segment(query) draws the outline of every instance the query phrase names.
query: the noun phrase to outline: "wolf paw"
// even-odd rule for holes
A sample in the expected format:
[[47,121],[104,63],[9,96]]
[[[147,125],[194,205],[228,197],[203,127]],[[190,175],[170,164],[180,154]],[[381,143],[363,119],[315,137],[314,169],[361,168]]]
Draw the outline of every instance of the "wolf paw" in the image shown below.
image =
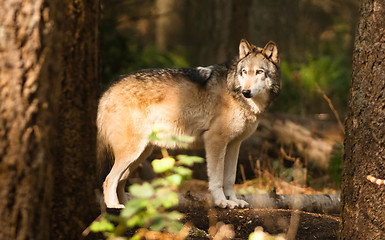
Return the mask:
[[248,206],[249,204],[245,201],[237,199],[238,200],[225,200],[219,201],[215,203],[218,207],[223,208],[227,208],[231,209],[238,208],[244,208]]
[[228,208],[233,209],[237,207],[238,207],[238,206],[237,202],[230,200],[223,200],[221,201],[215,202],[216,205],[221,208]]
[[107,208],[117,209],[121,209],[125,208],[125,205],[121,204],[114,204],[110,205],[107,205]]
[[238,205],[239,208],[245,208],[249,206],[249,202],[248,204],[246,201],[239,199],[235,200],[235,201]]

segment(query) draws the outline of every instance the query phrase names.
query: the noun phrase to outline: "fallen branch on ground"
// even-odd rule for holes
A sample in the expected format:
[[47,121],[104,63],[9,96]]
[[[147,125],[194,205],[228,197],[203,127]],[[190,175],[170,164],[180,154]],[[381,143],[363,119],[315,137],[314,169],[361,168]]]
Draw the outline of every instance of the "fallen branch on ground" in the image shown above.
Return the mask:
[[[313,194],[309,195],[303,194],[249,194],[237,196],[240,198],[245,200],[249,203],[251,208],[260,209],[288,209],[299,210],[308,212],[317,213],[340,214],[340,194]],[[178,208],[203,208],[212,205],[212,199],[210,193],[193,193],[187,192],[185,193],[179,193],[179,203]]]

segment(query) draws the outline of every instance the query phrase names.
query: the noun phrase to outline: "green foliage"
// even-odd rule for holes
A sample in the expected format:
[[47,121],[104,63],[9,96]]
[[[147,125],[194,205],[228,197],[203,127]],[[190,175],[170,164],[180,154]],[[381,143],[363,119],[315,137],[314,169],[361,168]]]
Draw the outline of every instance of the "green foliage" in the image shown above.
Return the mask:
[[307,170],[298,159],[291,167],[286,167],[284,166],[282,161],[278,160],[274,160],[272,163],[273,171],[279,178],[287,182],[291,182],[294,181],[298,183],[305,184],[304,179],[306,179],[307,175]]
[[323,55],[317,58],[309,56],[306,62],[302,63],[290,63],[283,60],[281,67],[282,91],[275,105],[276,110],[297,113],[316,113],[329,110],[320,93],[317,91],[316,84],[320,86],[332,100],[337,109],[345,113],[345,111],[350,82],[350,58],[346,56],[330,55]]
[[149,137],[148,137],[151,142],[162,142],[168,144],[173,144],[178,145],[184,147],[188,147],[186,146],[194,141],[194,137],[183,135],[176,135],[169,132],[163,129],[163,127],[159,125],[154,125],[156,126],[153,126],[152,132]]
[[342,143],[337,143],[333,148],[333,150],[331,154],[329,169],[330,178],[331,177],[333,182],[336,187],[340,187],[341,177],[342,170],[343,164],[344,147]]
[[[175,192],[184,179],[190,178],[192,174],[191,170],[182,165],[192,166],[194,163],[203,162],[202,158],[193,156],[179,155],[175,158],[169,156],[165,150],[161,152],[165,155],[162,159],[155,159],[152,163],[155,172],[163,176],[155,180],[150,183],[146,182],[142,184],[134,184],[129,187],[129,192],[133,198],[126,203],[124,208],[121,212],[119,216],[113,216],[108,214],[104,214],[100,221],[93,222],[90,227],[93,232],[103,232],[108,239],[113,239],[117,237],[121,239],[127,239],[122,236],[127,229],[138,228],[154,231],[166,232],[174,234],[180,231],[183,225],[180,221],[184,216],[176,211],[170,211],[169,209],[178,205],[178,194]],[[149,139],[163,140],[158,135],[156,131],[160,129],[155,128]],[[130,239],[140,239],[140,230]],[[181,137],[175,136],[175,141],[184,141],[186,137]]]
[[161,160],[156,159],[152,161],[152,165],[155,173],[162,173],[170,170],[172,169],[175,163],[175,159],[171,157],[166,157],[162,159],[159,159]]
[[115,227],[107,218],[103,218],[99,221],[96,221],[91,224],[90,227],[91,231],[96,232],[113,232],[115,228]]

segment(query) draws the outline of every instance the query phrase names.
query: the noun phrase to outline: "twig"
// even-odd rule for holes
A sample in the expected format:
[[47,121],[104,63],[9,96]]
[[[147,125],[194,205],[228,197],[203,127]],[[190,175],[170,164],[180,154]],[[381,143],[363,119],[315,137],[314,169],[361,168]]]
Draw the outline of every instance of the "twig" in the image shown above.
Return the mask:
[[[81,240],[86,238],[89,234],[91,231],[91,229],[89,225],[88,227],[84,229],[81,236],[80,237]],[[101,219],[104,215],[104,213],[100,214],[94,221],[98,221],[101,220]]]
[[161,151],[163,158],[165,158],[169,157],[168,151],[166,149],[162,148]]
[[257,165],[258,178],[259,186],[261,186],[262,182],[262,174],[260,160],[258,159],[256,163]]
[[345,133],[345,131],[344,126],[341,121],[338,113],[334,107],[330,98],[328,98],[324,91],[321,89],[317,82],[315,83],[316,85],[317,91],[322,94],[323,98],[328,102],[329,106],[336,118],[340,128],[343,133],[344,135]]
[[243,181],[243,183],[246,183],[246,178],[243,164],[240,164],[240,168]]
[[295,239],[298,230],[300,218],[299,212],[297,211],[293,211],[290,219],[290,223],[288,231],[286,236],[288,240],[295,240],[296,238]]
[[256,175],[256,172],[254,164],[252,157],[252,155],[250,151],[248,153],[248,158],[251,168]]
[[280,150],[282,154],[285,159],[293,162],[296,162],[299,158],[292,157],[288,155],[285,151],[281,145]]

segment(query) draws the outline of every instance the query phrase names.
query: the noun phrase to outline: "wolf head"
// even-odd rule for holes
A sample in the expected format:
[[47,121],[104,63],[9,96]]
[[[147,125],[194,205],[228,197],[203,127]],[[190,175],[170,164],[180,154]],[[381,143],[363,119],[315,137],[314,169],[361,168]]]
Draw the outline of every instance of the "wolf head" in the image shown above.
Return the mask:
[[280,74],[280,63],[278,49],[275,43],[270,41],[262,49],[251,44],[244,39],[242,39],[239,46],[239,57],[236,72],[239,85],[240,84],[241,92],[245,98],[250,98],[256,101],[262,102],[268,105],[280,92],[281,87]]

